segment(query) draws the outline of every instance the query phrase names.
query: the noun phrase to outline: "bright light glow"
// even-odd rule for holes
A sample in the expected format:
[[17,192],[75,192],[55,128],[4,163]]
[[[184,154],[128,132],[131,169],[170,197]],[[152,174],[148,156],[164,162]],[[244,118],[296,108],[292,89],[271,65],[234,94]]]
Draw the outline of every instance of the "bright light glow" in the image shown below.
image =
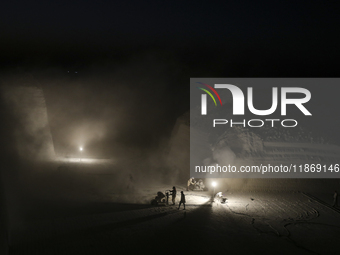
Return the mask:
[[216,182],[212,182],[212,186],[215,187],[217,186],[217,183]]
[[[82,163],[97,164],[106,164],[104,165],[111,164],[116,164],[117,160],[113,159],[104,159],[86,158],[82,158],[81,161]],[[65,163],[79,163],[79,157],[66,158],[64,157],[60,157],[56,158],[57,161]]]
[[81,147],[79,147],[79,150],[82,151],[84,149]]

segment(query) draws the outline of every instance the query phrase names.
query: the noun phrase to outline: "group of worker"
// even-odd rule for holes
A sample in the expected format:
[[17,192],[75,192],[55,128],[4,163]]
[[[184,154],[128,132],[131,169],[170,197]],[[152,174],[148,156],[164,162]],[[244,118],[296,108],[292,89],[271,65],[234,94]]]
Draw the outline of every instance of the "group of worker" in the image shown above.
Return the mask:
[[205,185],[203,183],[202,179],[200,179],[197,181],[193,178],[195,177],[192,177],[188,180],[187,185],[187,191],[192,190],[201,190],[201,191],[205,190]]
[[[172,197],[172,202],[174,206],[175,204],[177,192],[175,185],[171,191],[170,189],[170,194]],[[180,208],[181,204],[183,204],[184,208],[183,210],[185,210],[185,202],[186,204],[185,196],[182,190],[181,193],[181,198],[179,204],[178,211]]]
[[[172,199],[173,206],[175,203],[177,192],[175,185],[170,192],[170,194],[168,193],[166,193],[167,197],[167,202],[168,204],[169,196],[170,195],[171,195]],[[184,208],[183,210],[185,210],[185,205],[186,201],[185,196],[183,191],[181,191],[181,198],[180,200],[178,209],[180,209],[181,204],[183,204]],[[195,182],[194,177],[192,177],[188,180],[187,187],[187,191],[189,191],[189,187],[196,184],[196,180]]]

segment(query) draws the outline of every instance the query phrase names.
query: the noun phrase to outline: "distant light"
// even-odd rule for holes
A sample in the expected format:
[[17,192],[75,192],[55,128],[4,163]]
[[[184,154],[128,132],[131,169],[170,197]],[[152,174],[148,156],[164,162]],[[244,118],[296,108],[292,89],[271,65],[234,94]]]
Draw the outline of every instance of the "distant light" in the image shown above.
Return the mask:
[[215,187],[217,186],[217,183],[216,182],[212,182],[212,186]]
[[82,151],[84,149],[81,147],[79,147],[79,150]]

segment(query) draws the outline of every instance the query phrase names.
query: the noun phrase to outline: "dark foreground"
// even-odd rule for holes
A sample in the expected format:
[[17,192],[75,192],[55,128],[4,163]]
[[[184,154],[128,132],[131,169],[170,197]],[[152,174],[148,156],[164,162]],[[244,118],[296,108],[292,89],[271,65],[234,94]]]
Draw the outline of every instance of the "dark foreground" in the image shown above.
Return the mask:
[[176,253],[205,254],[339,254],[338,241],[340,237],[340,215],[338,210],[332,208],[327,204],[301,193],[270,192],[266,193],[227,193],[228,203],[223,205],[217,201],[212,203],[208,193],[187,192],[187,205],[186,210],[179,210],[174,206],[167,206],[151,207],[146,204],[127,204],[111,203],[75,205],[65,205],[64,210],[48,207],[40,211],[48,216],[38,219],[28,219],[11,230],[10,239],[9,254],[102,254],[125,253],[172,254]]

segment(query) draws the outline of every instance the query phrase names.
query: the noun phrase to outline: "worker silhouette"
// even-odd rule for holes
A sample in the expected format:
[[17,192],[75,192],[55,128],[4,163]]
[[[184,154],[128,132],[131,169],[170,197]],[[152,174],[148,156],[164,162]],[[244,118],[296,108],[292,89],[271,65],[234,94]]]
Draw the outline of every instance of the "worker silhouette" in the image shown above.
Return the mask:
[[174,204],[175,206],[176,195],[177,193],[175,185],[172,190],[171,189],[170,193],[172,197],[173,206]]
[[178,209],[179,210],[182,203],[183,203],[184,209],[182,210],[185,210],[185,202],[186,204],[185,196],[182,190],[181,192],[181,198]]
[[188,192],[191,186],[192,188],[192,190],[195,184],[194,177],[192,177],[188,180],[187,185],[187,190]]
[[338,194],[336,190],[335,191],[333,197],[333,207],[337,207],[338,205]]
[[169,191],[166,191],[166,203],[168,206],[169,200]]

